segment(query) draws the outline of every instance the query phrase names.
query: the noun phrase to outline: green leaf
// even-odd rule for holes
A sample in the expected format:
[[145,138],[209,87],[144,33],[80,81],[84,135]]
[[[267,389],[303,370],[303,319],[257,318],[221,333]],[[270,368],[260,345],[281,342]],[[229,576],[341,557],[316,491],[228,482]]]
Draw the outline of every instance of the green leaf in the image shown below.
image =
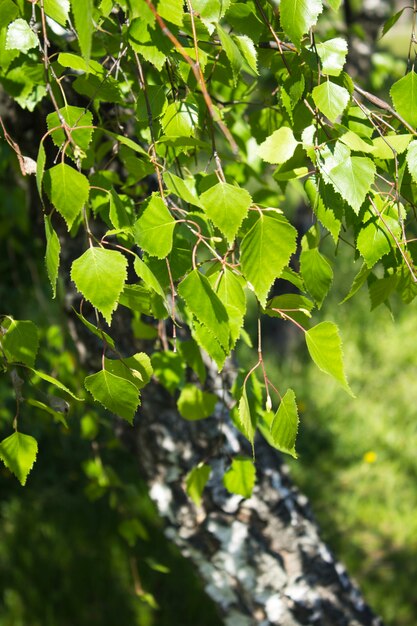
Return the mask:
[[329,176],[330,181],[333,187],[352,208],[357,215],[373,183],[376,171],[375,163],[367,157],[355,157],[349,157],[330,171]]
[[356,294],[366,281],[371,271],[365,263],[363,263],[359,271],[354,278],[350,289],[348,293],[345,297],[340,303],[341,305],[348,300]]
[[415,128],[417,125],[417,75],[413,68],[409,73],[395,83],[391,86],[390,94],[396,111],[411,125]]
[[[315,214],[323,226],[325,228],[329,231],[336,243],[337,243],[342,223],[335,215],[333,210],[334,202],[333,198],[327,198],[328,194],[322,183],[319,190],[315,182],[312,178],[308,178],[305,184],[305,190],[310,203]],[[334,197],[334,191],[328,185],[327,189],[331,191]]]
[[185,364],[180,355],[171,351],[163,351],[152,354],[151,361],[155,377],[172,395],[185,384]]
[[414,135],[408,134],[397,134],[395,135],[388,135],[376,137],[373,141],[373,157],[380,159],[394,159],[396,155],[402,154],[406,150]]
[[24,19],[19,18],[9,24],[6,37],[6,50],[19,50],[20,52],[27,53],[30,49],[38,47],[39,43],[39,40],[37,36],[32,30],[29,25]]
[[323,74],[331,76],[339,76],[344,66],[348,49],[347,43],[344,39],[337,37],[318,44],[317,42],[316,47],[322,66],[321,70]]
[[388,19],[383,26],[382,35],[383,36],[393,27],[402,15],[403,11],[408,7],[404,7],[399,11],[397,12]]
[[88,301],[103,314],[106,320],[110,325],[113,312],[116,308],[127,277],[127,260],[121,253],[117,251],[95,247],[89,249],[80,257],[73,262],[71,270],[71,277],[77,288]]
[[[347,146],[353,151],[357,151],[362,152],[375,154],[375,148],[373,143],[368,140],[366,141],[353,131],[349,130],[347,132],[343,132],[343,134],[340,138],[340,141]],[[343,131],[345,130],[343,126],[339,127]]]
[[351,156],[351,151],[345,144],[338,140],[334,145],[330,142],[321,147],[319,147],[317,156],[318,158],[317,163],[324,183],[331,184],[331,180],[330,173],[333,168],[340,164],[342,164]]
[[[52,396],[47,396],[47,401],[51,404],[46,404],[43,402],[30,398],[26,400],[27,404],[31,406],[35,407],[53,416],[55,422],[60,423],[66,428],[68,429],[68,424],[67,420],[65,416],[68,411],[69,404],[63,399]],[[56,411],[52,406],[56,407]]]
[[83,401],[83,399],[77,396],[68,388],[58,380],[47,374],[39,370],[37,370],[31,367],[30,369],[33,373],[44,381],[49,383],[68,394],[75,399],[79,401]]
[[[145,60],[153,64],[160,73],[166,61],[172,45],[168,38],[164,34],[159,27],[151,27],[143,17],[143,12],[141,18],[134,19],[129,26],[128,37],[129,42],[134,51],[138,52]],[[147,8],[147,6],[144,2],[142,7]]]
[[174,102],[167,106],[160,120],[165,135],[169,137],[191,137],[195,135],[198,124],[198,109],[195,104],[184,101],[180,102]]
[[165,183],[170,194],[174,194],[188,203],[200,207],[201,205],[200,201],[195,191],[195,182],[194,178],[183,179],[169,172],[164,172],[163,177]]
[[201,354],[200,347],[194,339],[190,339],[185,341],[181,341],[177,343],[178,352],[185,361],[188,366],[196,373],[201,384],[204,384],[207,376],[206,369]]
[[148,153],[137,143],[128,137],[109,131],[110,130],[100,128],[105,134],[113,138],[121,144],[126,146],[141,155],[149,157]]
[[13,20],[19,13],[19,10],[15,3],[11,0],[0,0],[0,29],[2,29],[10,24]]
[[61,52],[58,56],[58,63],[63,67],[70,68],[80,72],[89,73],[104,78],[105,72],[104,68],[97,61],[91,60],[86,61],[84,58],[77,54],[65,52]]
[[195,316],[200,323],[204,325],[207,329],[219,343],[225,351],[229,352],[230,344],[230,339],[229,320],[225,306],[213,290],[207,278],[196,269],[189,273],[187,277],[178,285],[178,293],[185,302],[190,313]]
[[217,288],[217,295],[225,307],[229,318],[229,323],[232,349],[240,335],[246,311],[246,297],[240,280],[230,269],[225,268],[221,275]]
[[238,47],[231,36],[219,25],[217,25],[217,32],[223,49],[227,57],[230,64],[235,85],[237,84],[237,80],[244,61],[241,53]]
[[298,430],[299,420],[294,391],[289,388],[282,399],[279,407],[273,419],[271,426],[271,435],[274,446],[283,452],[287,453],[296,458],[295,443]]
[[311,27],[315,25],[319,16],[323,9],[322,0],[281,0],[280,5],[280,17],[281,25],[285,33],[299,50],[303,35],[307,33]]
[[80,215],[83,208],[88,199],[90,186],[87,178],[75,169],[64,163],[60,163],[45,172],[46,190],[51,202],[67,223],[68,230],[70,230],[76,218]]
[[45,221],[46,245],[46,249],[45,260],[47,272],[52,288],[53,298],[56,298],[56,285],[58,274],[58,270],[60,262],[60,252],[61,248],[58,236],[52,226],[50,216],[45,216],[44,221]]
[[[126,365],[132,370],[136,380],[135,384],[139,388],[141,388],[148,384],[151,379],[153,373],[153,369],[150,358],[147,354],[143,352],[139,352],[130,357],[123,359],[125,365]],[[139,377],[142,380],[139,383]]]
[[284,217],[276,213],[274,217],[263,211],[243,240],[241,246],[241,259],[242,271],[245,277],[251,284],[262,306],[264,307],[269,290],[275,279],[279,277],[296,249],[296,242],[297,232]]
[[369,219],[361,229],[357,238],[357,248],[367,264],[368,268],[372,268],[384,255],[389,253],[395,244],[391,232],[397,237],[401,236],[401,228],[399,221],[387,214],[383,214],[383,220],[378,216],[373,216]]
[[371,302],[371,311],[383,303],[387,303],[388,299],[391,295],[397,286],[398,282],[398,275],[393,275],[391,276],[387,276],[381,279],[374,280],[369,286],[369,294]]
[[336,379],[347,392],[354,397],[346,378],[344,370],[342,348],[342,343],[339,334],[338,327],[332,322],[325,321],[318,324],[309,330],[305,332],[305,338],[308,350],[312,359],[321,371],[326,373]]
[[43,4],[46,15],[53,19],[62,26],[65,27],[69,16],[70,4],[69,0],[43,0]]
[[134,267],[135,271],[139,278],[141,278],[145,284],[147,288],[152,290],[159,294],[165,303],[166,297],[163,289],[161,285],[156,277],[149,267],[145,264],[143,260],[136,256],[134,263]]
[[160,259],[164,258],[170,253],[173,243],[173,233],[175,225],[175,221],[162,199],[159,195],[154,193],[142,214],[136,222],[134,226],[134,234],[136,243],[147,253]]
[[232,460],[232,465],[223,477],[223,484],[229,492],[243,496],[245,498],[249,498],[252,494],[256,479],[256,471],[253,462],[250,458],[242,457],[237,457]]
[[295,309],[299,311],[305,311],[305,314],[308,315],[314,307],[314,303],[308,298],[299,294],[292,293],[290,294],[283,294],[278,296],[274,296],[271,300],[269,300],[265,309],[265,313],[273,315],[269,309],[276,308],[281,309],[284,311],[290,309]]
[[178,26],[183,26],[184,4],[183,0],[159,0],[157,8],[159,14],[163,19],[168,21]]
[[16,431],[13,434],[1,441],[0,446],[0,458],[8,469],[17,477],[23,487],[26,483],[27,477],[35,462],[38,450],[38,445],[36,440],[31,436]]
[[209,465],[202,463],[200,463],[189,472],[186,478],[186,491],[188,495],[199,508],[202,498],[203,491],[210,477],[211,469]]
[[131,310],[149,315],[152,315],[151,302],[151,294],[144,286],[137,284],[126,284],[120,297],[119,304],[131,309]]
[[93,0],[71,0],[72,10],[74,16],[75,26],[78,36],[78,41],[82,55],[88,64],[90,59],[93,33],[94,26],[93,21],[93,11],[94,5]]
[[[131,220],[128,212],[129,206],[129,199],[125,196],[122,197],[114,191],[114,189],[109,190],[109,217],[112,224],[116,229],[130,228],[131,224]],[[125,202],[122,202],[124,198]]]
[[246,384],[243,387],[242,395],[239,402],[238,413],[238,420],[240,429],[244,436],[246,437],[253,447],[254,442],[254,438],[256,430],[256,417],[251,409],[246,388]]
[[215,361],[219,371],[221,371],[225,362],[227,355],[225,350],[213,334],[202,324],[201,324],[194,319],[192,322],[192,336],[201,348],[207,353],[209,357]]
[[39,148],[37,159],[36,177],[36,181],[38,192],[41,199],[42,197],[42,185],[44,174],[46,159],[46,155],[44,147],[41,141]]
[[105,371],[129,381],[134,384],[138,390],[142,389],[149,381],[152,375],[153,370],[149,356],[144,353],[137,353],[131,357],[120,359],[104,359],[104,367]]
[[201,203],[207,215],[214,224],[226,237],[229,243],[232,243],[242,223],[243,219],[247,216],[249,208],[253,202],[251,196],[245,189],[226,183],[220,182],[207,190],[200,197]]
[[[143,122],[149,122],[150,114],[153,120],[157,119],[162,113],[166,105],[166,100],[165,85],[148,85],[147,87],[146,98],[144,92],[140,90],[137,96],[137,101],[136,108],[138,121]],[[149,105],[150,111],[148,111],[148,103]]]
[[317,303],[318,308],[320,308],[330,288],[333,278],[333,271],[327,259],[319,252],[318,248],[302,251],[300,257],[300,268],[304,283],[308,291]]
[[139,392],[135,385],[128,380],[112,374],[105,370],[101,371],[87,377],[84,382],[86,389],[90,392],[94,399],[110,411],[126,420],[132,424],[139,403]]
[[[231,0],[192,0],[192,4],[193,8],[201,17],[206,26],[212,23],[217,23],[223,18],[231,3]],[[213,31],[209,30],[210,34]]]
[[39,332],[37,326],[32,322],[28,320],[19,321],[9,318],[5,318],[9,324],[6,332],[2,337],[0,336],[3,351],[8,362],[12,362],[23,363],[29,367],[33,367],[37,355],[39,344]]
[[298,143],[295,139],[292,130],[287,127],[281,127],[269,136],[258,148],[258,155],[266,162],[274,164],[280,164],[289,160],[293,155]]
[[208,417],[213,414],[218,398],[213,393],[205,392],[192,384],[187,384],[182,390],[177,402],[178,410],[183,418],[193,421],[202,419]]
[[313,101],[317,107],[333,124],[339,116],[343,113],[350,99],[349,92],[344,88],[328,80],[327,80],[321,84],[315,87],[312,92]]
[[258,68],[257,50],[252,39],[246,35],[236,35],[235,40],[239,47],[243,57],[247,64],[254,73],[254,74],[259,75]]
[[[59,114],[55,111],[49,114],[46,119],[49,132],[56,127],[60,127],[52,132],[51,135],[53,141],[58,148],[67,141],[67,135],[61,127],[61,118],[64,120],[68,128],[72,139],[78,147],[85,151],[87,150],[91,142],[93,130],[93,117],[90,111],[87,111],[83,108],[68,105],[59,109]],[[92,128],[79,128],[79,127],[89,126]]]
[[102,341],[105,340],[111,348],[115,349],[115,343],[113,339],[105,332],[87,320],[84,316],[73,309],[78,318],[84,325],[87,328],[96,336]]
[[406,157],[407,165],[409,171],[413,180],[417,185],[417,140],[414,140],[409,144]]

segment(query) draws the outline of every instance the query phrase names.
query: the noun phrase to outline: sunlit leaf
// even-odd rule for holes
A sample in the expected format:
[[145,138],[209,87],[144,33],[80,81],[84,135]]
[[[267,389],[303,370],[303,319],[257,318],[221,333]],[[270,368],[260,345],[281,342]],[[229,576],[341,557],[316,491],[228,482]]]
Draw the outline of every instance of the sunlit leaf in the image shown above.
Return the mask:
[[245,189],[226,183],[218,183],[202,194],[200,198],[201,203],[207,215],[211,220],[222,232],[227,238],[230,244],[232,243],[244,218],[245,218],[252,201],[250,194]]
[[344,369],[342,349],[342,343],[339,334],[338,327],[332,322],[326,321],[318,324],[304,333],[308,350],[312,359],[321,371],[325,372],[339,382],[348,393],[353,396],[353,394],[348,384]]
[[303,35],[307,33],[311,27],[315,25],[319,16],[323,9],[322,0],[281,0],[280,5],[280,17],[281,25],[285,33],[299,49]]
[[115,375],[105,370],[100,371],[85,378],[85,387],[90,392],[94,399],[104,406],[108,410],[132,423],[134,416],[139,405],[139,392],[134,384],[128,380]]
[[237,457],[232,460],[232,465],[224,475],[223,480],[224,485],[229,492],[237,494],[247,498],[251,497],[256,480],[256,472],[254,464],[250,458],[241,457]]
[[23,487],[26,483],[27,477],[35,462],[38,450],[38,445],[36,440],[31,436],[16,431],[11,435],[0,442],[0,458],[6,466],[18,479]]
[[417,125],[417,75],[413,68],[410,72],[393,84],[391,88],[390,93],[396,111],[410,124],[415,128]]
[[343,113],[349,101],[350,97],[349,92],[344,88],[334,83],[329,80],[325,80],[322,84],[315,87],[312,92],[312,96],[315,104],[321,113],[323,113],[331,122],[335,122],[338,117]]
[[194,135],[196,127],[198,123],[198,110],[195,104],[186,102],[172,102],[166,109],[161,118],[161,124],[165,134],[170,137],[190,137]]
[[230,337],[229,320],[225,306],[213,290],[207,278],[196,269],[195,269],[178,285],[178,293],[185,302],[189,310],[207,329],[226,351],[229,351]]
[[11,50],[18,50],[21,52],[25,53],[39,45],[39,41],[37,36],[30,27],[28,23],[23,19],[19,18],[14,21],[8,26],[6,40],[6,49]]
[[183,0],[159,0],[157,7],[159,13],[161,17],[170,22],[178,26],[182,26],[183,24],[184,4]]
[[23,363],[29,367],[33,367],[37,355],[39,344],[39,332],[37,327],[32,321],[26,320],[21,321],[7,318],[8,327],[5,333],[1,338],[1,344],[4,354],[9,362],[14,362]]
[[275,279],[279,277],[296,249],[296,240],[297,232],[283,216],[277,214],[273,217],[263,211],[251,229],[244,238],[241,245],[241,258],[242,270],[245,277],[251,284],[262,306],[265,306],[267,295]]
[[417,140],[414,140],[409,144],[406,157],[408,169],[414,182],[417,184]]
[[77,288],[88,301],[102,313],[106,320],[110,325],[113,312],[116,308],[127,277],[127,260],[120,252],[96,247],[88,249],[84,254],[73,262],[71,270],[71,277]]
[[134,228],[135,239],[138,245],[149,254],[161,259],[167,256],[172,249],[173,241],[173,234],[175,225],[175,221],[162,199],[159,195],[153,194],[150,200],[142,214],[136,222]]
[[285,127],[281,127],[271,135],[259,146],[258,153],[261,158],[268,163],[277,164],[283,163],[290,159],[293,155],[298,143],[295,139],[291,128]]
[[88,180],[84,175],[63,162],[45,171],[46,190],[53,205],[65,220],[70,230],[76,218],[80,215],[83,208],[88,199],[90,187]]
[[248,398],[246,387],[246,385],[244,385],[241,397],[239,403],[238,415],[239,423],[242,432],[249,442],[253,445],[256,428],[256,417],[251,410],[250,404]]
[[78,42],[83,56],[88,64],[91,53],[93,30],[94,28],[93,21],[93,11],[94,5],[93,0],[71,0],[72,11],[74,16],[75,26],[78,36]]
[[331,76],[338,76],[341,72],[343,68],[348,50],[347,41],[339,37],[315,44],[322,66],[322,73]]
[[[59,147],[68,140],[68,136],[62,127],[62,120],[64,120],[67,126],[69,135],[74,143],[85,152],[88,148],[92,139],[93,129],[93,117],[91,112],[79,107],[68,105],[59,109],[59,112],[54,111],[48,115],[46,119],[48,128],[51,132],[51,136],[55,144]],[[57,131],[52,129],[59,127]]]
[[65,27],[69,16],[70,4],[70,0],[43,0],[43,4],[46,15],[54,20],[61,25]]
[[333,271],[327,259],[319,252],[318,248],[311,249],[302,251],[300,257],[300,268],[303,278],[305,286],[320,308],[329,290],[333,280]]
[[330,171],[329,175],[329,179],[333,187],[352,208],[357,215],[374,181],[376,170],[375,163],[368,157],[353,157],[349,157]]
[[298,411],[296,403],[294,391],[292,389],[288,389],[281,401],[278,409],[273,419],[270,432],[274,446],[280,450],[287,453],[296,458],[295,443],[299,425]]

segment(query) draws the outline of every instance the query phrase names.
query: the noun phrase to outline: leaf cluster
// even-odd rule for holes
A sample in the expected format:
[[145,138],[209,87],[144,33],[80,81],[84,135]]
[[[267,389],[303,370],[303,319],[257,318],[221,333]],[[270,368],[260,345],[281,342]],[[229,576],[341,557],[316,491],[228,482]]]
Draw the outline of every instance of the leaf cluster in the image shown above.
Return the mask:
[[[94,324],[79,311],[77,320],[103,341],[102,368],[85,378],[85,388],[98,403],[131,423],[140,404],[140,392],[153,376],[175,396],[182,418],[196,421],[214,414],[218,397],[206,384],[205,362],[212,359],[220,372],[239,341],[250,341],[244,328],[249,297],[256,299],[259,312],[258,336],[253,368],[239,377],[233,392],[232,418],[253,447],[257,430],[275,447],[294,456],[299,416],[293,389],[281,390],[267,378],[262,355],[262,318],[269,315],[297,327],[315,364],[352,394],[343,368],[342,345],[337,326],[331,320],[314,325],[312,314],[322,306],[333,280],[332,259],[322,251],[329,234],[336,247],[348,243],[363,262],[345,301],[367,284],[373,308],[388,301],[395,291],[407,303],[417,295],[413,239],[417,170],[417,78],[413,69],[391,87],[391,104],[363,91],[345,71],[347,40],[320,29],[320,14],[333,19],[340,2],[280,0],[279,9],[264,1],[201,0],[139,1],[48,0],[33,4],[33,19],[21,2],[2,0],[0,22],[0,81],[19,105],[31,111],[47,102],[53,110],[45,118],[45,128],[37,151],[36,178],[45,224],[45,263],[54,298],[59,276],[72,284],[95,311]],[[33,324],[7,318],[1,342],[4,368],[33,368],[37,349]],[[136,350],[123,356],[111,336],[113,313],[119,307],[129,308],[135,340],[149,342],[149,354]],[[12,446],[4,440],[2,458],[23,482],[34,460],[34,445],[24,445],[18,430]],[[248,497],[255,477],[251,459],[235,459],[223,480],[227,488]],[[84,232],[86,249],[72,263],[69,278],[59,269],[64,227],[69,238]],[[292,219],[296,208],[288,202],[294,193],[309,211],[311,227],[300,240]],[[187,489],[197,504],[210,473],[206,462],[201,464],[187,478]],[[280,296],[273,290],[279,279]]]

